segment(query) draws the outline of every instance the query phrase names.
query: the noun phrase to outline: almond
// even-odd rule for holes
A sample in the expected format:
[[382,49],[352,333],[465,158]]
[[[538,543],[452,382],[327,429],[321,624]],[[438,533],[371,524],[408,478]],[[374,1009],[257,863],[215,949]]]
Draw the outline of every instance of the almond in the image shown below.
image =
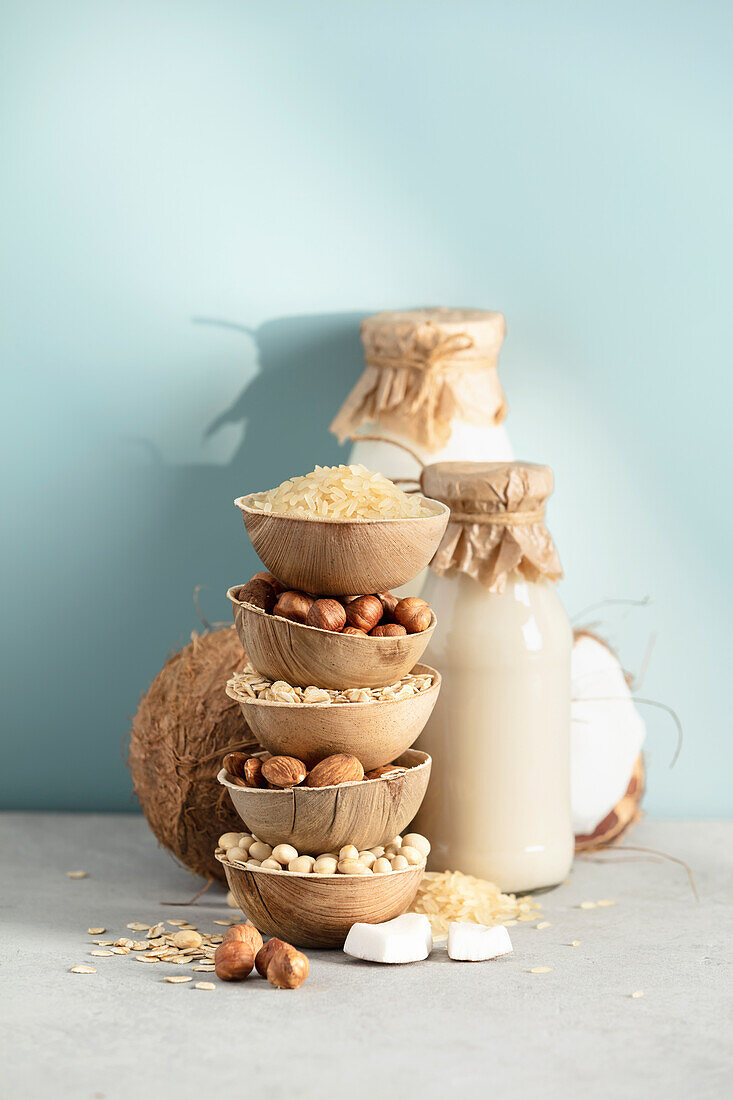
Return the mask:
[[252,788],[265,788],[266,782],[262,775],[263,760],[254,756],[247,759],[243,767],[243,778],[246,786]]
[[305,764],[296,758],[285,756],[274,756],[263,763],[261,773],[263,778],[274,787],[287,788],[301,784],[306,777],[307,771]]
[[335,754],[320,761],[308,774],[305,785],[309,787],[322,787],[351,782],[360,782],[364,777],[364,771],[360,762],[356,757],[346,754]]
[[367,780],[372,780],[382,778],[394,778],[405,773],[406,768],[398,765],[388,764],[373,769],[364,775]]

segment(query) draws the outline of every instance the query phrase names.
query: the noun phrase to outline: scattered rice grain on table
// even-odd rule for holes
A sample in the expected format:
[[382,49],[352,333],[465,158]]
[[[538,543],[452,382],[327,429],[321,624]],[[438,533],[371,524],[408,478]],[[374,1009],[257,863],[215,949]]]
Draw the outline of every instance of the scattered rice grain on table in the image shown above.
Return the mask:
[[519,900],[512,894],[503,894],[493,883],[458,872],[441,872],[426,872],[423,876],[411,911],[428,916],[434,936],[446,935],[450,921],[470,921],[489,926],[513,923],[517,920],[526,919],[535,920],[542,915],[532,896],[528,895]]

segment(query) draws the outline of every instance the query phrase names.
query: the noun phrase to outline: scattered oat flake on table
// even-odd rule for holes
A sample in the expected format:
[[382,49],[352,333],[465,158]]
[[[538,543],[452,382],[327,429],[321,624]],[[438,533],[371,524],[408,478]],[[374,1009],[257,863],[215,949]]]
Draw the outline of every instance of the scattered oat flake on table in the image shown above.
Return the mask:
[[612,906],[616,904],[614,900],[610,899],[602,899],[597,901],[596,905],[599,907],[605,907]]
[[192,978],[189,976],[173,976],[169,975],[163,979],[167,982],[176,984],[180,983],[184,983],[192,981]]
[[575,940],[571,941],[570,946],[576,947],[580,945],[580,941],[578,940]]
[[193,967],[193,971],[202,972],[214,972],[216,966],[212,965],[197,965]]
[[96,969],[94,968],[82,965],[77,965],[70,968],[70,972],[80,974],[86,974],[97,973]]
[[87,929],[89,935],[100,935],[106,932],[106,927],[91,927]]
[[141,922],[131,922],[126,925],[127,929],[137,931],[148,931],[152,927],[148,924]]
[[535,967],[530,970],[530,973],[535,974],[542,974],[546,973],[551,972],[552,968],[545,966],[541,966],[539,967]]
[[225,926],[231,926],[237,923],[236,921],[232,920],[213,920],[212,923],[216,925]]
[[215,990],[215,984],[211,982],[202,981],[196,982],[194,987],[197,989],[208,990]]
[[644,996],[644,994],[643,990],[637,990],[631,994],[631,999],[636,999],[640,998]]
[[154,963],[158,963],[160,960],[156,957],[149,956],[145,955],[135,955],[136,961],[149,964]]
[[591,909],[596,907],[596,902],[592,901],[585,901],[581,902],[579,908],[586,910]]
[[88,872],[79,870],[77,871],[67,871],[66,876],[72,879],[82,879],[88,876]]
[[545,921],[541,921],[535,926],[536,930],[541,930],[551,926],[551,922]]
[[187,923],[187,922],[181,919],[170,919],[165,922],[174,927],[179,927]]
[[109,957],[113,956],[113,952],[109,950],[94,950],[90,952],[90,956],[101,957]]

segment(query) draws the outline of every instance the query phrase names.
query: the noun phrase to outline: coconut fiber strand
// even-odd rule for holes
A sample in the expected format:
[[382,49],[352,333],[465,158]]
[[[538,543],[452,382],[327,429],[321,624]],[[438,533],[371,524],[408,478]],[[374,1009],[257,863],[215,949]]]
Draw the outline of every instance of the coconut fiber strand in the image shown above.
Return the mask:
[[226,681],[247,661],[233,626],[194,636],[192,642],[170,657],[141,700],[130,735],[129,764],[137,797],[149,824],[160,843],[192,871],[205,876],[225,877],[213,855],[219,835],[243,827],[225,789],[215,779],[227,751],[259,748],[242,715],[239,704],[229,699],[225,692]]

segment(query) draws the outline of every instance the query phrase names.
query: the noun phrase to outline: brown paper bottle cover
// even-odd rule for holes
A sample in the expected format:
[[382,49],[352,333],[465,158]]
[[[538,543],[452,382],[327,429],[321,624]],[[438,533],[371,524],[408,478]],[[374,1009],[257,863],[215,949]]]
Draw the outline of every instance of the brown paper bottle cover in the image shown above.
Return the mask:
[[507,407],[497,369],[498,356],[506,331],[504,316],[496,311],[437,308],[405,311],[386,311],[365,319],[360,329],[366,362],[365,371],[329,427],[342,443],[364,423],[378,423],[381,428],[389,430],[434,452],[444,447],[451,435],[451,422],[457,418],[473,424],[500,424],[506,416]]
[[507,576],[516,570],[530,582],[544,577],[554,582],[561,578],[562,570],[557,552],[544,518],[545,503],[553,491],[554,478],[550,467],[523,462],[475,463],[467,462],[446,462],[425,466],[420,484],[425,495],[442,501],[450,507],[451,515],[443,538],[430,566],[436,574],[447,577],[463,572],[495,593],[503,590]]

